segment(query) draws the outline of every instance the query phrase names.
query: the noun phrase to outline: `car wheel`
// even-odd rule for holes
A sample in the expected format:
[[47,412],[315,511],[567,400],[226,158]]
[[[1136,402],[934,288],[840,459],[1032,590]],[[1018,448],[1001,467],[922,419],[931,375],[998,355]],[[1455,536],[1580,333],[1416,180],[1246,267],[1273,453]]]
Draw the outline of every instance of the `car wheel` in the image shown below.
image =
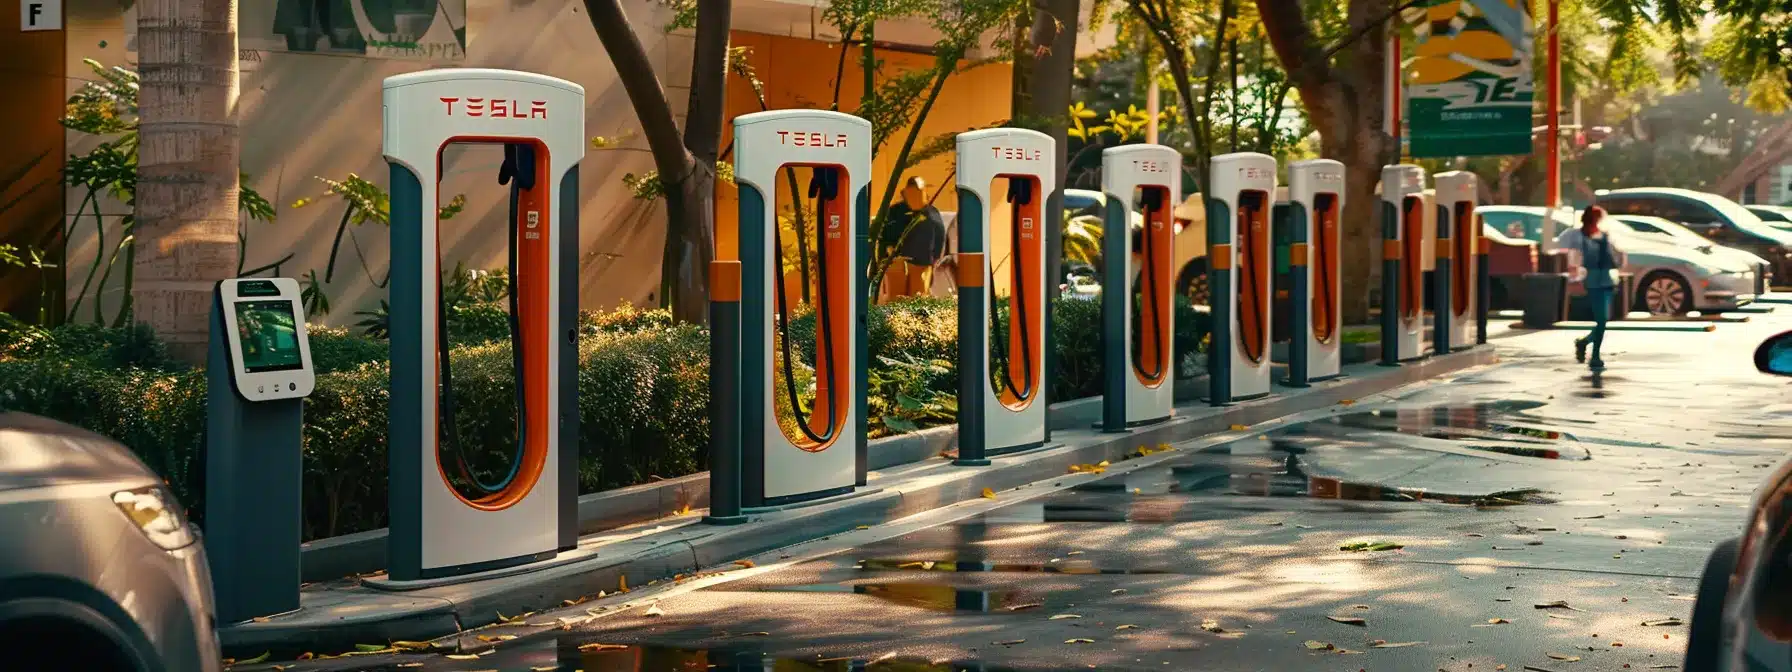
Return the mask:
[[1678,275],[1670,272],[1659,271],[1644,277],[1638,299],[1639,308],[1653,315],[1677,315],[1685,313],[1691,308],[1692,294],[1687,282]]
[[1684,672],[1719,672],[1722,668],[1724,602],[1729,589],[1731,576],[1736,566],[1739,542],[1733,539],[1718,544],[1708,559],[1701,578],[1691,621],[1688,646],[1682,668]]
[[1211,306],[1211,293],[1205,260],[1198,259],[1187,264],[1179,274],[1177,282],[1177,291],[1190,301],[1192,305]]

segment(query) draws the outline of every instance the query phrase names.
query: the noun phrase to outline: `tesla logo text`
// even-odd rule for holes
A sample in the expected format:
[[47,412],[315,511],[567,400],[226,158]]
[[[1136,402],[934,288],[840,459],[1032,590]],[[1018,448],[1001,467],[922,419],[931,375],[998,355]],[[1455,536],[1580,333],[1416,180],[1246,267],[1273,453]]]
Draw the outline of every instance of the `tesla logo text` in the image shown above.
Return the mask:
[[992,147],[995,158],[1009,160],[1033,161],[1042,159],[1042,150],[1034,149],[1007,147]]
[[464,116],[471,117],[547,119],[547,101],[530,101],[526,110],[521,101],[508,99],[441,97],[440,101],[444,103],[448,116],[456,116],[457,112]]
[[1238,173],[1240,178],[1246,180],[1258,180],[1271,179],[1273,176],[1273,172],[1260,167],[1247,167],[1240,168]]
[[1133,160],[1134,167],[1141,172],[1152,173],[1161,173],[1168,172],[1167,162],[1160,161],[1140,160]]
[[799,147],[847,147],[847,134],[828,134],[820,132],[777,131],[781,145],[789,145]]
[[1319,172],[1313,174],[1313,180],[1321,182],[1342,182],[1342,174],[1333,172]]

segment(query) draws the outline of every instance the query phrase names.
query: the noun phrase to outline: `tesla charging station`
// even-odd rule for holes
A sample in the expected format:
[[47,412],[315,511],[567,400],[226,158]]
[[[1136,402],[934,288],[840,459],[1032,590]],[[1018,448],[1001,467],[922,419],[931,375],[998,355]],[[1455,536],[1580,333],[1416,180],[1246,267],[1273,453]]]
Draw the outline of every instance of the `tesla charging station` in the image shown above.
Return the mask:
[[[1175,232],[1173,210],[1181,201],[1180,153],[1171,148],[1151,143],[1105,149],[1102,154],[1102,187],[1105,197],[1102,286],[1131,290],[1102,303],[1104,365],[1103,428],[1112,431],[1169,420],[1172,411],[1174,374],[1172,257]],[[1142,215],[1143,229],[1135,233],[1130,222],[1135,211]],[[1136,234],[1139,249],[1132,249]],[[1134,292],[1138,295],[1135,311]]]
[[1468,347],[1479,307],[1476,253],[1479,248],[1479,222],[1475,212],[1478,199],[1477,175],[1464,171],[1447,171],[1433,176],[1437,235],[1435,325],[1434,350],[1440,354]]
[[1339,161],[1326,159],[1313,159],[1290,164],[1288,217],[1293,236],[1289,260],[1292,268],[1290,307],[1294,329],[1290,335],[1288,385],[1300,386],[1337,377],[1341,370],[1341,315],[1339,224],[1344,202],[1344,167]]
[[[1044,364],[1046,225],[1044,204],[1055,189],[1055,144],[1049,135],[1027,129],[999,128],[962,133],[957,136],[958,249],[959,457],[955,464],[973,466],[988,464],[987,457],[1043,446],[1046,438],[1045,393],[1048,377]],[[1005,323],[998,313],[998,276],[1005,280],[1008,291]],[[997,256],[993,248],[998,226],[1009,243],[1006,255]],[[996,210],[994,184],[1007,186],[1001,211]]]
[[[578,84],[537,74],[493,69],[440,69],[388,77],[384,82],[384,155],[390,167],[391,305],[389,578],[395,582],[451,577],[550,558],[577,544],[577,487],[576,320],[578,304],[578,167],[586,149],[584,91]],[[443,150],[454,143],[503,145],[506,157],[495,179],[509,188],[511,346],[517,382],[517,431],[509,464],[495,473],[475,470],[455,426],[456,405],[441,284],[443,265],[437,207]]]
[[[215,289],[211,315],[208,365],[205,538],[216,596],[218,623],[227,624],[293,611],[300,607],[300,544],[302,540],[302,400],[313,391],[315,378],[299,284],[291,278],[240,278],[221,281]],[[133,504],[139,512],[153,506],[178,506],[139,494]]]
[[1215,406],[1269,395],[1270,373],[1272,267],[1270,219],[1276,185],[1276,163],[1273,157],[1257,153],[1232,153],[1211,158],[1212,191],[1207,203],[1211,296],[1215,297],[1210,365],[1210,403]]
[[1381,178],[1383,237],[1382,316],[1382,364],[1389,365],[1422,357],[1424,247],[1424,221],[1431,213],[1424,193],[1425,171],[1414,164],[1384,166]]
[[[849,114],[817,110],[779,110],[738,116],[734,119],[735,177],[739,187],[740,325],[740,383],[736,399],[711,402],[738,404],[741,426],[741,491],[744,506],[757,509],[852,492],[860,469],[861,397],[859,370],[864,330],[860,309],[863,262],[858,241],[869,220],[870,123]],[[787,316],[792,297],[786,297],[776,195],[786,168],[808,169],[809,179],[793,196],[815,212],[821,225],[814,229],[817,273],[813,403],[801,403]],[[780,423],[780,405],[790,418]]]

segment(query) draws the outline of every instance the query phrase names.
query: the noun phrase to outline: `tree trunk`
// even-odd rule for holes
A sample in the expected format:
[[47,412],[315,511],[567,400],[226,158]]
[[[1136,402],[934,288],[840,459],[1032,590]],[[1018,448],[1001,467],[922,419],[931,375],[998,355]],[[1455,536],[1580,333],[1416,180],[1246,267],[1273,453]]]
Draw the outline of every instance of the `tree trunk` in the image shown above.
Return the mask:
[[[1042,130],[1053,137],[1056,148],[1056,175],[1066,175],[1068,160],[1068,114],[1074,75],[1076,39],[1080,18],[1078,0],[1040,0],[1034,10],[1031,36],[1032,54],[1035,58],[1026,109],[1015,108],[1014,115],[1018,118],[1023,112],[1035,122],[1044,125]],[[1049,296],[1057,297],[1063,257],[1062,201],[1050,199],[1043,219],[1051,224],[1047,227],[1047,287]]]
[[134,320],[146,322],[167,341],[174,355],[195,363],[203,362],[208,340],[210,306],[214,282],[231,277],[235,268],[238,219],[239,133],[235,114],[239,90],[235,0],[147,0],[138,6],[138,40],[141,72],[138,182],[135,205],[135,245],[144,251],[134,257],[134,286],[129,299]]
[[668,228],[662,270],[668,292],[668,304],[675,320],[683,323],[706,324],[708,311],[707,294],[707,270],[710,260],[714,258],[714,207],[715,171],[713,166],[693,163],[691,173],[676,185],[667,185],[667,206]]

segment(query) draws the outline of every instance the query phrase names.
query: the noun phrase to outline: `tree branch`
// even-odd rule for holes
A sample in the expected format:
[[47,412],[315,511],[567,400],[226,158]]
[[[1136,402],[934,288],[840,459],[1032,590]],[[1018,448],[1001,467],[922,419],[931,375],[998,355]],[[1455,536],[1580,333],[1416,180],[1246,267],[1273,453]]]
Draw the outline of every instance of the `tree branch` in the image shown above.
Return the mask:
[[1306,17],[1300,0],[1256,0],[1260,19],[1279,61],[1304,96],[1318,93],[1326,84],[1334,79],[1328,54],[1320,49]]
[[622,82],[642,127],[662,180],[669,183],[683,178],[692,160],[679,135],[676,122],[660,82],[642,44],[632,28],[619,0],[583,0],[591,21]]
[[[704,0],[698,13],[684,143],[696,160],[696,165],[713,170],[721,135],[721,129],[726,103],[726,79],[728,70],[729,34],[731,27],[731,0]],[[662,170],[662,181],[667,180],[667,173]]]

